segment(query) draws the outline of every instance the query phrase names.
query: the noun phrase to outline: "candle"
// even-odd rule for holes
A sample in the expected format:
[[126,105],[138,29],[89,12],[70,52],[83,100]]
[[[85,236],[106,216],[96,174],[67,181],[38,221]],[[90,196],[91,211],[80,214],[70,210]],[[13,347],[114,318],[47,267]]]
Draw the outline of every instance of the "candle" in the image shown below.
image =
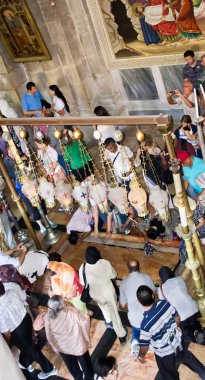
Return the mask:
[[196,117],[198,120],[199,116],[198,102],[196,90],[194,87],[194,99],[196,111]]
[[185,207],[179,207],[179,211],[181,223],[182,227],[186,227],[188,224],[186,213]]
[[182,192],[182,186],[181,177],[179,173],[175,174],[173,174],[173,176],[176,192],[177,194]]
[[203,87],[201,83],[200,85],[200,89],[204,99],[205,101],[205,92]]

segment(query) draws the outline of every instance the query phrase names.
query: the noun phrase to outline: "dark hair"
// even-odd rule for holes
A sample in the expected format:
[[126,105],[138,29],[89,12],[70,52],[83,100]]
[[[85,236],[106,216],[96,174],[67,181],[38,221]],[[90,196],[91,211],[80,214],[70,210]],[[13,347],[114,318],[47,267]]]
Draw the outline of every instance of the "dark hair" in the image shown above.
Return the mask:
[[58,252],[54,252],[50,254],[49,255],[49,261],[54,261],[59,262],[63,261],[61,260],[61,256]]
[[168,279],[176,278],[175,277],[175,276],[173,272],[169,267],[165,266],[164,266],[160,268],[159,273],[160,278],[163,285]]
[[69,243],[72,245],[76,245],[78,240],[78,235],[77,231],[70,231],[70,233],[68,239]]
[[98,116],[110,116],[109,112],[102,106],[97,106],[96,108],[95,106],[94,113]]
[[187,123],[192,123],[192,120],[190,116],[188,115],[183,115],[182,119],[181,120],[181,124],[182,122]]
[[160,235],[165,233],[165,227],[163,225],[162,221],[156,218],[153,218],[150,222],[150,226],[147,232],[147,236],[149,239],[156,240]]
[[[132,260],[128,262],[127,265],[128,269],[132,272],[140,271],[139,270],[139,261],[137,260]],[[132,265],[132,262],[137,264],[133,265]]]
[[3,296],[5,293],[5,289],[4,285],[0,280],[0,296]]
[[60,90],[58,86],[56,85],[51,85],[50,84],[49,89],[55,92],[55,95],[63,101],[65,105],[65,107],[68,113],[69,111],[70,113],[70,110],[66,99],[63,94]]
[[34,141],[41,144],[42,143],[46,144],[44,145],[49,145],[51,141],[50,138],[51,137],[45,136],[40,140],[36,138],[35,137]]
[[0,127],[0,134],[3,134],[3,130],[1,126]]
[[86,262],[90,264],[94,264],[101,259],[101,255],[99,250],[95,247],[94,246],[90,246],[86,248],[85,254]]
[[111,144],[116,144],[115,140],[113,138],[109,137],[105,139],[104,143],[105,147],[107,147]]
[[147,286],[143,285],[139,287],[136,294],[137,294],[137,298],[138,300],[142,306],[151,306],[154,302],[154,294],[152,290]]
[[94,372],[99,376],[104,378],[104,377],[108,375],[110,371],[116,364],[116,360],[113,356],[109,356],[107,357],[102,357],[97,359],[94,363]]
[[193,58],[195,55],[193,51],[192,50],[188,50],[184,52],[184,58],[190,56]]
[[30,91],[32,88],[33,87],[35,87],[36,86],[34,82],[28,82],[26,85],[26,89]]

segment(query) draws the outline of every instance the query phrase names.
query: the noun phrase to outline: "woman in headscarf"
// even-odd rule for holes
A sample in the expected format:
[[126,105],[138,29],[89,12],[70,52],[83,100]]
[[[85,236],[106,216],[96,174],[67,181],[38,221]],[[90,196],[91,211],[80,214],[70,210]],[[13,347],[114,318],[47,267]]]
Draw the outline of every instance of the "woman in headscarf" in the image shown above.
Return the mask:
[[101,310],[105,319],[105,323],[107,328],[113,328],[122,345],[126,343],[126,339],[127,333],[123,326],[118,312],[117,303],[117,297],[115,289],[112,280],[116,278],[117,274],[113,267],[111,265],[109,261],[102,259],[99,250],[93,246],[89,246],[86,250],[85,255],[86,259],[86,263],[81,265],[79,272],[79,277],[81,285],[85,285],[84,277],[86,278],[86,282],[89,286],[90,297],[97,303]]
[[197,321],[200,316],[197,304],[192,298],[189,293],[184,279],[180,276],[175,277],[174,273],[172,271],[169,267],[164,266],[159,270],[159,274],[161,281],[161,285],[158,292],[159,299],[164,299],[168,301],[171,305],[175,307],[180,317],[180,323],[179,327],[181,328],[183,334],[190,337],[193,341],[194,336],[194,332],[201,329],[200,323]]
[[77,270],[71,266],[63,262],[51,261],[48,265],[47,269],[47,273],[50,274],[51,285],[51,289],[49,292],[49,296],[57,295],[61,296],[65,300],[71,304],[75,307],[86,313],[88,312],[86,306],[80,299],[82,292],[83,287],[79,282],[79,278]]

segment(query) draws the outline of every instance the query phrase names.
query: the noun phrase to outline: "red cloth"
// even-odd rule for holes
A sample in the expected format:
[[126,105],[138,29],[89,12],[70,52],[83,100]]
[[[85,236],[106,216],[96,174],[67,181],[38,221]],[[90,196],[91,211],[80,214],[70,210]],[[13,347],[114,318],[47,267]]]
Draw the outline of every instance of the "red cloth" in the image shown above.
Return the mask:
[[181,162],[182,165],[184,161],[189,157],[190,157],[190,153],[189,153],[186,151],[182,151],[184,150],[180,151],[177,155],[177,157]]

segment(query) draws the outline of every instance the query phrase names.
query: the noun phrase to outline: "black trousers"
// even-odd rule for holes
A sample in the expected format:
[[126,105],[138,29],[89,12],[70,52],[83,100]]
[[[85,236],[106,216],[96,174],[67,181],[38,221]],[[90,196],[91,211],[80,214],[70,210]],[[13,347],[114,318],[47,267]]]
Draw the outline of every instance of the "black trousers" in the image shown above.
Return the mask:
[[42,353],[35,344],[33,340],[33,333],[32,320],[29,314],[27,313],[20,325],[12,332],[11,331],[11,336],[12,344],[16,346],[20,351],[19,362],[25,367],[27,367],[35,361],[40,365],[44,373],[50,372],[53,369],[53,365],[49,361]]
[[205,366],[187,349],[184,343],[182,343],[183,345],[183,349],[181,352],[178,348],[176,354],[172,354],[164,357],[160,357],[156,355],[155,354],[157,364],[159,370],[156,377],[155,376],[155,380],[179,380],[178,365],[183,364],[187,366],[191,370],[199,375],[201,379],[205,380]]
[[194,338],[194,331],[199,330],[199,331],[201,330],[201,326],[198,320],[201,316],[200,312],[198,312],[196,313],[185,320],[180,322],[180,324],[179,326],[181,329],[184,337],[190,337],[190,338],[193,342]]
[[72,172],[75,177],[77,181],[81,182],[87,178],[92,172],[92,174],[94,173],[94,169],[93,166],[92,161],[89,161],[88,163],[83,166],[85,167],[80,168],[77,170],[72,169]]
[[88,351],[81,356],[77,356],[61,353],[60,354],[64,361],[69,371],[74,378],[76,380],[93,380],[94,376],[91,359]]

